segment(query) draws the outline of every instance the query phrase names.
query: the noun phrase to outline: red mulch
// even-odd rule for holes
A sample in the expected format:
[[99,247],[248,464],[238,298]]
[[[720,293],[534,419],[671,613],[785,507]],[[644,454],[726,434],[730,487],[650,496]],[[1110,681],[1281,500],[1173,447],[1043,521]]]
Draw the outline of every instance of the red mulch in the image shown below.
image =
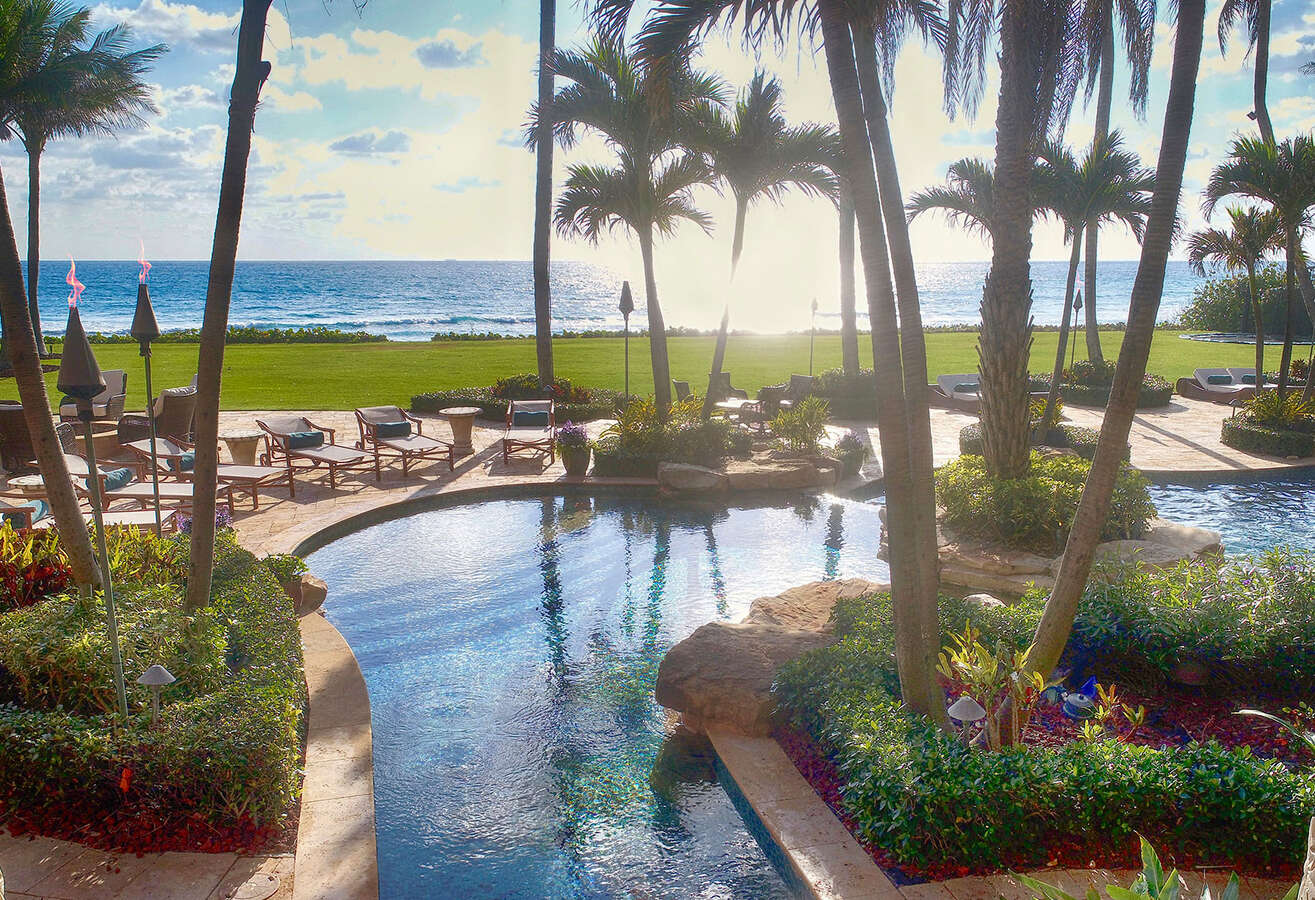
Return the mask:
[[[1275,725],[1257,718],[1233,715],[1238,708],[1253,707],[1291,718],[1285,703],[1206,694],[1202,691],[1174,688],[1153,699],[1120,689],[1121,698],[1134,708],[1140,704],[1147,708],[1146,722],[1133,733],[1125,723],[1115,729],[1120,739],[1145,746],[1169,747],[1213,739],[1230,749],[1249,745],[1255,754],[1288,762],[1309,762],[1304,747],[1290,745],[1288,735]],[[1011,870],[1027,870],[1042,867],[1140,869],[1139,845],[1135,836],[1123,847],[1111,847],[1106,840],[1085,840],[1078,836],[1057,832],[1047,843],[1045,858],[1006,859],[1004,867],[970,867],[943,862],[920,867],[895,861],[887,852],[862,840],[839,795],[842,781],[832,760],[806,733],[793,729],[780,729],[773,735],[797,768],[879,866],[900,883],[931,881]],[[1041,703],[1023,734],[1025,745],[1056,747],[1081,738],[1081,726],[1064,716],[1059,707]],[[1240,873],[1272,878],[1300,878],[1299,866],[1248,867],[1243,863],[1237,867]],[[1178,857],[1172,863],[1184,868],[1193,866],[1194,860]],[[1308,730],[1315,722],[1301,722]]]

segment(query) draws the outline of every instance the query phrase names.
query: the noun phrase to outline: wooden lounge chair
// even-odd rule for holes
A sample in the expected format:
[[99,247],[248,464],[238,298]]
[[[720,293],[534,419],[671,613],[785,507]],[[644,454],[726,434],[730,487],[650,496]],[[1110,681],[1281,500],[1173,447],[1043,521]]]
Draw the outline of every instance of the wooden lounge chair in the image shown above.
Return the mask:
[[451,472],[454,468],[454,452],[452,444],[423,434],[421,420],[396,406],[377,406],[356,409],[355,414],[360,430],[360,439],[357,444],[358,449],[373,452],[377,480],[381,475],[381,458],[385,453],[400,456],[403,478],[407,476],[411,462],[432,459],[445,459]]
[[513,400],[508,403],[503,441],[503,463],[509,461],[510,455],[521,450],[530,450],[547,453],[550,464],[555,461],[555,408],[552,400]]
[[[7,500],[0,499],[0,520],[8,522],[13,529],[54,528],[55,523],[46,501],[39,499],[30,500],[23,504],[13,505]],[[106,527],[120,527],[155,528],[155,514],[152,509],[139,510],[102,511],[102,519]],[[160,521],[162,532],[176,530],[176,510],[162,510]],[[94,525],[94,513],[84,511],[84,518],[88,525]]]
[[[147,508],[155,503],[155,486],[150,480],[142,479],[141,467],[122,467],[98,466],[97,476],[101,483],[101,493],[106,503],[123,500]],[[189,482],[165,482],[159,483],[159,495],[161,506],[168,505],[175,508],[188,509],[193,505],[194,485]],[[89,468],[85,459],[80,456],[65,454],[65,460],[71,474],[75,476],[74,485],[78,492],[85,496],[90,493]],[[221,483],[217,485],[216,501],[226,503],[231,510],[233,506],[231,486]]]
[[980,376],[975,373],[962,373],[938,376],[936,383],[929,388],[928,396],[929,404],[941,408],[946,408],[969,413],[976,413],[980,411]]
[[[156,432],[158,436],[185,442],[191,441],[197,388],[189,386],[163,389],[153,403],[156,420]],[[150,421],[147,413],[127,413],[120,417],[118,424],[118,443],[125,445],[131,442],[150,439]]]
[[[220,463],[217,468],[217,481],[230,489],[230,497],[240,490],[250,494],[254,511],[259,509],[259,488],[274,486],[286,486],[292,496],[292,474],[287,468],[271,466],[251,466]],[[190,482],[193,478],[192,463],[195,451],[189,444],[162,437],[156,441],[156,463],[162,475],[179,481]],[[148,480],[150,461],[150,440],[146,439],[122,445],[137,457],[143,473],[142,480]]]
[[0,499],[0,521],[8,524],[15,530],[44,527],[54,522],[51,518],[48,504],[44,499],[34,498],[25,499],[4,497]]
[[[126,396],[127,373],[122,370],[106,370],[101,373],[107,388],[91,399],[93,420],[118,420],[123,413]],[[62,420],[73,421],[78,419],[78,409],[76,401],[69,397],[65,397],[60,400],[59,413]]]
[[[358,471],[373,463],[366,452],[336,444],[334,429],[318,425],[301,416],[281,415],[256,420],[256,424],[265,434],[266,450],[261,457],[262,465],[273,466],[284,464],[288,469],[290,493],[295,497],[295,483],[291,477],[298,463],[303,463],[302,469],[313,469],[323,466],[327,469],[330,489],[335,489],[339,470]],[[376,471],[377,480],[381,477]]]
[[1245,373],[1254,375],[1254,369],[1197,368],[1191,378],[1180,378],[1174,389],[1184,397],[1229,405],[1237,401],[1249,399],[1255,395],[1256,385],[1244,383],[1239,376]]
[[687,399],[691,396],[690,386],[688,381],[673,380],[672,384],[674,388],[677,401],[683,401]]

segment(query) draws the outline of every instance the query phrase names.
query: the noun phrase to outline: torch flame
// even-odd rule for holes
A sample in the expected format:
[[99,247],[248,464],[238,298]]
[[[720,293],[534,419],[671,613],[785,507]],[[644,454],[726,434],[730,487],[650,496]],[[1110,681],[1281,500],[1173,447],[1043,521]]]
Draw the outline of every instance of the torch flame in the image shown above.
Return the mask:
[[148,279],[148,274],[153,265],[145,259],[144,246],[144,241],[139,239],[140,248],[140,253],[138,261],[142,268],[139,277],[139,283],[145,284]]
[[78,302],[85,287],[85,285],[79,281],[76,275],[76,266],[72,257],[70,257],[70,269],[66,277],[66,282],[72,289],[68,297],[69,309],[76,308]]

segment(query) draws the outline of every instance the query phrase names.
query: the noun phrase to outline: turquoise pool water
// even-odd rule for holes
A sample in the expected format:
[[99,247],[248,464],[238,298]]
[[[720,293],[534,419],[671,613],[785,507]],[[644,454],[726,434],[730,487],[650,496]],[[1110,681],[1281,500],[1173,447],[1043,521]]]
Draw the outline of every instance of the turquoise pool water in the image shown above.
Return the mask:
[[382,897],[591,898],[595,897],[782,898],[792,895],[717,780],[707,748],[669,737],[665,714],[652,699],[657,667],[666,649],[709,619],[739,619],[754,599],[811,579],[847,577],[885,578],[886,566],[876,558],[880,526],[875,506],[826,498],[728,508],[645,499],[562,497],[497,501],[421,513],[361,530],[312,554],[309,565],[330,585],[326,612],[354,649],[369,687],[374,729],[375,793]]
[[1255,481],[1226,481],[1207,483],[1152,484],[1150,491],[1160,516],[1173,521],[1221,531],[1226,552],[1230,554],[1256,553],[1281,545],[1303,548],[1315,548],[1315,471],[1305,470]]

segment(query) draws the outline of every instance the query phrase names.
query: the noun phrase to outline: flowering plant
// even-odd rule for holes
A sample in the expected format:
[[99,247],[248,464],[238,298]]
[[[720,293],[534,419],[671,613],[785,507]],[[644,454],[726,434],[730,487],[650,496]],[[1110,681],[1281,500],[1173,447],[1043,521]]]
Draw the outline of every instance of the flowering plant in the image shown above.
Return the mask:
[[589,443],[588,434],[583,424],[573,423],[568,421],[557,430],[557,444],[564,448],[587,447]]

